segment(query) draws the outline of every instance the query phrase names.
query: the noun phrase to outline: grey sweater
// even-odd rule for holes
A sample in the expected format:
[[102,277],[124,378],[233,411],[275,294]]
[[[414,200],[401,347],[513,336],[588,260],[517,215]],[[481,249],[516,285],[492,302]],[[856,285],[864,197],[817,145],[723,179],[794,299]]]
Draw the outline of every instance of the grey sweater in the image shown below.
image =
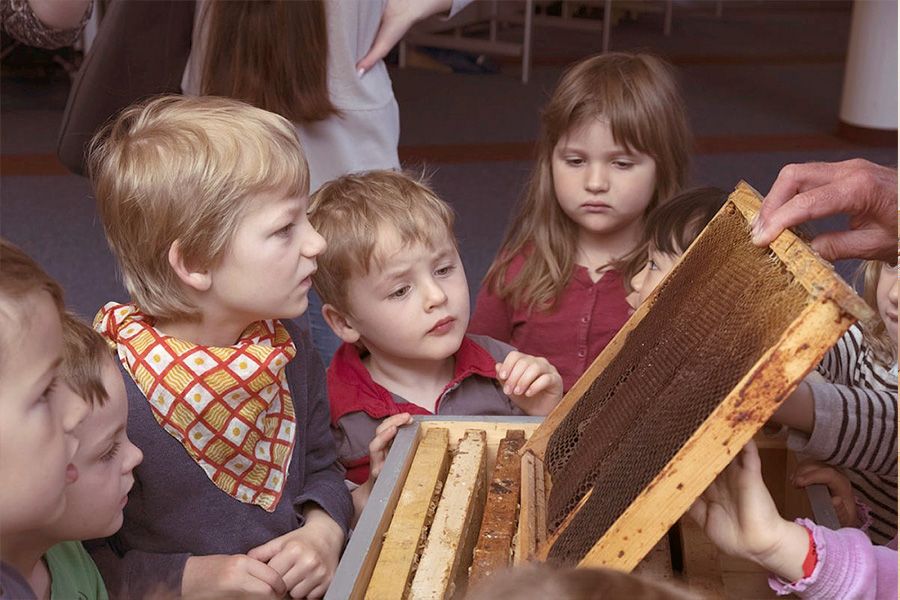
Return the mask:
[[112,537],[86,544],[103,576],[111,598],[140,598],[158,588],[179,595],[185,562],[192,555],[229,554],[242,553],[304,525],[300,506],[310,501],[323,508],[346,532],[353,509],[329,428],[329,413],[323,365],[307,334],[288,321],[283,321],[297,348],[297,355],[289,364],[286,371],[297,418],[296,440],[282,499],[271,514],[257,505],[242,503],[217,488],[181,445],[157,423],[144,396],[126,371],[122,369],[129,401],[128,433],[132,442],[144,452],[144,461],[134,470],[135,482],[124,511],[124,526]]

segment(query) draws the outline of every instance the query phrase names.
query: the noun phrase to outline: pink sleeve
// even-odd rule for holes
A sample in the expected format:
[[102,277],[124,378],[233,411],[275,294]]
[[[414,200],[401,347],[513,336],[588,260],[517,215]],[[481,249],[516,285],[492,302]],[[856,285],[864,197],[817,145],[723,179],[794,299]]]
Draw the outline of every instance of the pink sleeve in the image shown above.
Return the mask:
[[898,556],[896,549],[874,545],[863,532],[857,529],[845,528],[835,531],[816,525],[805,518],[796,521],[813,532],[819,560],[811,576],[792,583],[774,577],[770,578],[770,586],[780,595],[794,593],[803,598],[853,598],[869,600],[897,599]]
[[475,309],[468,327],[468,332],[474,334],[485,335],[500,341],[510,343],[512,335],[512,312],[506,303],[496,295],[490,292],[487,285],[483,285],[477,296]]

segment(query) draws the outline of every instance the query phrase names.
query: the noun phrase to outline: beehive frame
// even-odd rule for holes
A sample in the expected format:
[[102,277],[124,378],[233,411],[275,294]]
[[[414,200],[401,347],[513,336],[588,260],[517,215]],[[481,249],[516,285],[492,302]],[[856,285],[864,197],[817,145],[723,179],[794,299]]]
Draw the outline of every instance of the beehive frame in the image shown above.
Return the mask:
[[[870,319],[873,313],[850,287],[834,274],[832,267],[817,256],[791,232],[784,232],[769,246],[773,255],[806,291],[810,298],[800,314],[712,412],[674,456],[581,559],[579,566],[604,566],[629,571],[636,565],[770,417],[780,403],[856,319]],[[638,310],[525,445],[523,452],[533,454],[533,461],[544,462],[551,437],[569,413],[582,399],[594,382],[615,358],[652,308],[660,286]],[[759,210],[760,197],[748,184],[741,182],[705,233],[715,228],[716,220],[740,213],[748,224]],[[592,488],[554,532],[548,532],[546,539],[533,541],[534,559],[547,560],[552,547],[590,498]],[[523,512],[529,511],[524,506],[533,500],[523,496]],[[678,277],[677,267],[668,277]],[[699,237],[685,256],[698,244]]]

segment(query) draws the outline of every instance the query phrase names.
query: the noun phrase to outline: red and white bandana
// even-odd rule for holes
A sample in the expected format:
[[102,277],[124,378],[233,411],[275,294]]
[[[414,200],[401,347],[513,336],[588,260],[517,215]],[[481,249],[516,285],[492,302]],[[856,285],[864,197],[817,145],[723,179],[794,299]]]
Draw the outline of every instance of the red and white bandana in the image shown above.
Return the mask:
[[115,344],[120,360],[146,398],[158,423],[183,446],[216,486],[239,501],[258,505],[271,513],[281,498],[295,442],[296,420],[285,371],[286,364],[296,356],[296,348],[284,326],[279,321],[257,321],[245,330],[237,344],[229,347],[201,346],[162,334],[154,328],[152,318],[141,313],[135,305],[109,302],[99,311],[94,321],[94,328]]

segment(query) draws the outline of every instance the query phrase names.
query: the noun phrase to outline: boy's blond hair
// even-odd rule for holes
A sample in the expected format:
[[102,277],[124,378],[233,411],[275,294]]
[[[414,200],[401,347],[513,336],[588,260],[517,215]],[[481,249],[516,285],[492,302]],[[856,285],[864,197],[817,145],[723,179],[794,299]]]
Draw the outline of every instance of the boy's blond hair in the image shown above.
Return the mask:
[[105,362],[113,357],[112,350],[102,335],[67,311],[62,317],[63,339],[63,361],[61,375],[68,387],[91,406],[102,406],[109,397],[102,380],[102,370]]
[[285,118],[235,100],[211,97],[164,96],[127,108],[93,138],[89,153],[89,172],[108,241],[119,262],[125,284],[134,302],[147,314],[163,319],[198,318],[198,309],[191,303],[168,260],[169,249],[177,239],[185,265],[194,268],[214,267],[226,251],[251,197],[274,190],[291,196],[308,194],[309,170],[294,127]]
[[380,263],[382,259],[377,252],[379,239],[383,237],[385,230],[396,232],[403,244],[422,243],[431,247],[443,236],[448,236],[456,244],[453,228],[455,216],[451,208],[436,195],[422,180],[401,172],[387,171],[371,171],[366,173],[343,176],[323,186],[313,197],[309,217],[312,224],[327,242],[327,249],[317,258],[318,268],[312,279],[321,299],[345,314],[351,314],[347,299],[347,284],[350,277],[367,275],[372,265]]

